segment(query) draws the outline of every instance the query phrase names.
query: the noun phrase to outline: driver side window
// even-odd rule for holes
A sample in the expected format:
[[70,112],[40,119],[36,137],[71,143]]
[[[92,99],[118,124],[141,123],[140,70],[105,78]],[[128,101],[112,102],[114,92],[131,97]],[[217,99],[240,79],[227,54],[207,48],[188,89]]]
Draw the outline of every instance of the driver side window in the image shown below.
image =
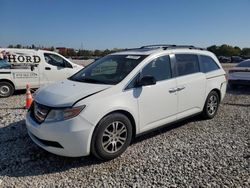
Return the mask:
[[53,54],[46,53],[44,54],[45,60],[48,64],[49,64],[53,66],[60,67],[67,67],[71,68],[70,67],[72,68],[72,66],[66,61],[61,57],[57,55]]
[[162,56],[153,60],[142,69],[141,73],[141,77],[146,76],[152,76],[158,81],[169,79],[171,78],[171,69],[170,60],[169,56]]

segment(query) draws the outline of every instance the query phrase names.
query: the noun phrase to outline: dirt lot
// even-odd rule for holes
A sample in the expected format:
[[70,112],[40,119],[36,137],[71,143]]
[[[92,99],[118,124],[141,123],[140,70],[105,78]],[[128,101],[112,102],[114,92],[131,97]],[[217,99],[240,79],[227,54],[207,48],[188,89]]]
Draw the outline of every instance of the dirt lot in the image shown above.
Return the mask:
[[56,156],[45,151],[34,144],[28,136],[26,131],[24,117],[27,110],[21,109],[24,105],[24,100],[25,96],[22,91],[9,98],[0,100],[0,187],[184,187],[189,186],[194,187],[250,187],[250,88],[240,88],[235,91],[228,91],[226,96],[220,107],[217,116],[211,120],[203,120],[197,117],[164,128],[142,136],[135,139],[132,144],[123,155],[116,159],[108,162],[102,163],[91,156],[79,158],[71,158]]

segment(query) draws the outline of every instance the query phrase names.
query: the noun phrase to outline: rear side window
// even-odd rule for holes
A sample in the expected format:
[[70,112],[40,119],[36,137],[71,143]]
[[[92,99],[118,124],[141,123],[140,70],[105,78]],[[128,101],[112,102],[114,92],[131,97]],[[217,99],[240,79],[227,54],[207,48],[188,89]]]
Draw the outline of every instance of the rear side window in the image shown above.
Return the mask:
[[177,73],[178,76],[182,76],[191,74],[199,72],[199,64],[198,57],[197,55],[189,54],[177,54],[175,55],[176,59],[176,63]]
[[200,55],[200,64],[201,70],[204,74],[205,73],[212,71],[220,69],[219,68],[219,66],[217,64],[211,57],[203,55]]
[[155,59],[148,64],[143,68],[141,72],[141,76],[153,76],[156,80],[157,81],[165,80],[171,78],[171,69],[169,56],[163,56]]

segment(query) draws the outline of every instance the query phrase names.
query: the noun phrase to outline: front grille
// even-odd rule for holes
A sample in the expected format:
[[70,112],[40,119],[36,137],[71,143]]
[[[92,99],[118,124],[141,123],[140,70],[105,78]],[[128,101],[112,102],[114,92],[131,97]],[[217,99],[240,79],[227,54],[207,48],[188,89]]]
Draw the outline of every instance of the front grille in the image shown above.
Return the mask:
[[30,109],[32,118],[39,124],[40,124],[44,121],[48,114],[50,110],[50,108],[44,105],[38,103],[34,101]]

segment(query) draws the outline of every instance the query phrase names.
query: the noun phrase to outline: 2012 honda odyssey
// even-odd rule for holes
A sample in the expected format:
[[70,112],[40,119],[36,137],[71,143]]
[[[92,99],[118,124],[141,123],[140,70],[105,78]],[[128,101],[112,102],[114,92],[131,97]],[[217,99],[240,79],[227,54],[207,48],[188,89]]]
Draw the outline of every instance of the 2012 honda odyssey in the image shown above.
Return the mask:
[[36,144],[48,151],[59,155],[75,157],[88,155],[91,153],[97,157],[106,160],[112,159],[123,153],[129,145],[133,137],[144,132],[196,114],[201,114],[206,118],[213,118],[216,114],[220,103],[225,96],[226,84],[225,72],[214,54],[205,50],[191,46],[161,45],[150,45],[111,54],[99,59],[67,79],[39,89],[35,94],[33,103],[26,116],[26,123],[29,135]]

